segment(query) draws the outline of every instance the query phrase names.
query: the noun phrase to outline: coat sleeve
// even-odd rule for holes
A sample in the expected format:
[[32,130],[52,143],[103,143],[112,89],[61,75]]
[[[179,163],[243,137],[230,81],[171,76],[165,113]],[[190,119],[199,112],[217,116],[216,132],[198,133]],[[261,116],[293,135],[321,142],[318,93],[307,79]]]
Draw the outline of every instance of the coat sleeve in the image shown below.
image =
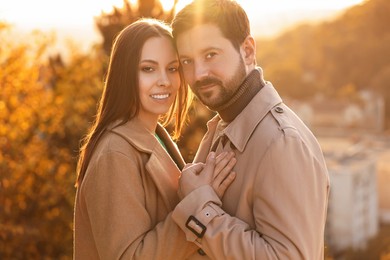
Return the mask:
[[[286,134],[274,141],[268,150],[259,167],[253,189],[253,214],[255,221],[255,227],[251,227],[241,220],[224,212],[210,187],[201,187],[189,194],[174,210],[173,217],[186,234],[188,240],[196,243],[213,259],[323,259],[323,239],[329,184],[323,162],[319,162],[299,137]],[[198,238],[185,224],[191,214],[205,225],[207,229],[202,239]]]
[[84,201],[94,239],[100,259],[182,259],[193,253],[197,248],[194,244],[187,242],[184,234],[171,218],[170,212],[164,220],[153,226],[149,215],[146,209],[145,193],[140,172],[141,162],[137,162],[136,154],[130,155],[112,151],[101,155],[93,170],[93,174],[89,174],[82,184],[81,196]]

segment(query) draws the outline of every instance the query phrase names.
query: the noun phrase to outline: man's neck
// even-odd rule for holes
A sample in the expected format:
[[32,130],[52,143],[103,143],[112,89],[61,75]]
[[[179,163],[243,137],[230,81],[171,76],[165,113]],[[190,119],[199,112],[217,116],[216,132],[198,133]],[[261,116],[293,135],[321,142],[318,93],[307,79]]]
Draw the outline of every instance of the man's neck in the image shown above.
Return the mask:
[[263,77],[261,68],[256,68],[249,73],[232,98],[225,104],[220,107],[215,109],[218,113],[222,120],[226,122],[230,122],[234,120],[237,115],[241,113],[241,112],[247,105],[252,99],[261,89],[265,84]]

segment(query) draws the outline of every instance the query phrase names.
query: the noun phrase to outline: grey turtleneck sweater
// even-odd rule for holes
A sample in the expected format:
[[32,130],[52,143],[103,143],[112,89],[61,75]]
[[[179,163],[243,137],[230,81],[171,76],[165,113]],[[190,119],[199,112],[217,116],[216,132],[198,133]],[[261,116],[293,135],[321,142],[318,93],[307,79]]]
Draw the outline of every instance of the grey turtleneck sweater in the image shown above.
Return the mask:
[[224,122],[229,122],[233,121],[236,116],[243,110],[252,99],[262,88],[265,84],[263,77],[262,68],[258,67],[250,72],[245,79],[231,99],[226,103],[221,106],[214,109],[217,112]]

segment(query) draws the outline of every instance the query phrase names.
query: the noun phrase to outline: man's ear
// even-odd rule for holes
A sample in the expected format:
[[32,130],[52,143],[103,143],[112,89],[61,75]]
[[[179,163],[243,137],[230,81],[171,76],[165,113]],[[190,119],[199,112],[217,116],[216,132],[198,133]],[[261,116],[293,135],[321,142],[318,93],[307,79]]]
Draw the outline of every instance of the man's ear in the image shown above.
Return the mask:
[[241,43],[240,51],[246,65],[248,65],[248,66],[256,64],[256,44],[254,39],[250,34],[249,37],[248,35],[242,44]]

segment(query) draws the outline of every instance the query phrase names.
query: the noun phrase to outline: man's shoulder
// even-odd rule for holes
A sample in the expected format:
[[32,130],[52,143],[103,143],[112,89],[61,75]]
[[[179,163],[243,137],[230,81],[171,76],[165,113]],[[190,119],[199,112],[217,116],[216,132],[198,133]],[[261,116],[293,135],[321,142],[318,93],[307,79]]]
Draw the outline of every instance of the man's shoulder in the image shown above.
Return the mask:
[[258,140],[260,139],[264,140],[269,141],[285,136],[290,136],[300,138],[307,135],[312,135],[311,131],[310,131],[298,116],[284,103],[280,103],[271,108],[268,113],[264,116],[252,133],[252,139]]

